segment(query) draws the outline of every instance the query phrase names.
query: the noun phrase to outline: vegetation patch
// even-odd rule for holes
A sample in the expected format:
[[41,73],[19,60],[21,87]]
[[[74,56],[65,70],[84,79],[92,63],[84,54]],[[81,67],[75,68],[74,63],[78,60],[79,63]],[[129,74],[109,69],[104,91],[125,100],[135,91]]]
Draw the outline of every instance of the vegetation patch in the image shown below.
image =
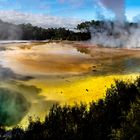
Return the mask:
[[106,97],[103,99],[101,99],[97,102],[91,102],[88,108],[87,105],[81,103],[80,105],[76,104],[73,106],[64,105],[66,106],[55,105],[51,108],[48,115],[46,116],[45,121],[41,122],[38,118],[35,122],[30,117],[29,122],[29,126],[25,130],[19,127],[16,127],[11,130],[7,131],[2,127],[0,131],[1,139],[6,139],[7,136],[9,140],[25,140],[29,139],[34,140],[56,140],[54,139],[61,140],[81,140],[86,139],[90,140],[117,139],[128,140],[132,138],[134,140],[138,140],[140,132],[140,112],[139,114],[140,106],[140,76],[135,81],[131,82],[130,81],[126,82],[120,80],[116,80],[114,85],[111,86],[106,92]]

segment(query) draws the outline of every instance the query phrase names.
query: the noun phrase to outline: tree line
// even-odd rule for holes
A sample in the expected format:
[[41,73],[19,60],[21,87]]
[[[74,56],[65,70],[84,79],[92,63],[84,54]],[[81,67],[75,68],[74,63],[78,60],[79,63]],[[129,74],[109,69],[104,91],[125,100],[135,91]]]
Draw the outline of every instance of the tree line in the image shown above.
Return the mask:
[[113,27],[114,29],[117,24],[117,26],[121,26],[125,28],[125,29],[134,28],[138,28],[139,26],[139,24],[135,22],[130,22],[118,23],[114,21],[110,21],[96,20],[92,20],[90,21],[86,21],[81,23],[77,25],[77,29],[79,30],[88,31],[90,30],[90,27],[92,27],[96,29],[99,29],[108,28],[108,27],[113,30]]
[[106,95],[104,99],[100,99],[99,101],[90,103],[89,106],[81,103],[80,105],[76,104],[74,106],[64,105],[66,106],[55,105],[51,108],[48,115],[46,116],[45,121],[41,122],[40,119],[36,119],[34,122],[31,117],[29,120],[29,126],[25,129],[20,127],[16,127],[11,130],[4,129],[4,126],[1,126],[0,131],[0,139],[3,140],[29,140],[27,139],[34,140],[86,140],[84,139],[91,140],[140,140],[140,76],[133,82],[128,82],[117,80],[115,81],[115,85],[113,85],[106,91]]
[[45,29],[40,27],[34,26],[30,24],[22,24],[16,25],[6,22],[2,22],[4,21],[0,20],[0,40],[46,40],[50,39],[55,40],[70,40],[74,41],[87,40],[91,37],[89,32],[71,31],[71,30],[63,28],[51,28]]
[[[91,32],[102,32],[107,31],[107,32],[109,35],[118,34],[118,32],[116,33],[115,29],[116,23],[111,21],[96,21],[94,20],[90,21],[86,21],[79,24],[77,26],[73,31],[68,29],[62,28],[51,28],[45,29],[40,27],[34,26],[28,23],[29,24],[22,24],[16,25],[11,23],[5,22],[4,23],[1,19],[0,22],[0,40],[45,40],[49,39],[56,40],[63,40],[78,41],[82,41],[91,39]],[[126,22],[123,27],[124,30],[129,32],[132,28],[137,28],[140,26],[136,23],[132,23]]]

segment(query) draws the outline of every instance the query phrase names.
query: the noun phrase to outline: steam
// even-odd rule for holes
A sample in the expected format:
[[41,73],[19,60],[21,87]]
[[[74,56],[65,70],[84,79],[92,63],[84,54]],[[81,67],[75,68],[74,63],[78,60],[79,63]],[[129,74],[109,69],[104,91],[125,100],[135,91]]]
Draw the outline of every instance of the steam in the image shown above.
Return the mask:
[[118,24],[114,22],[108,21],[104,21],[99,27],[95,26],[95,25],[90,28],[91,34],[92,40],[91,38],[91,43],[97,45],[99,45],[107,47],[116,47],[135,48],[139,48],[140,46],[140,27],[138,23],[136,24],[130,25],[130,23]]
[[3,40],[14,40],[12,39],[16,40],[20,39],[22,35],[22,31],[20,27],[15,25],[4,22],[0,20],[0,39]]
[[115,15],[115,19],[121,22],[124,22],[126,20],[125,13],[125,1],[123,0],[100,0],[100,2],[103,6],[109,10],[111,10]]
[[140,47],[140,28],[139,23],[135,23],[131,24],[126,20],[125,11],[125,0],[116,0],[118,1],[112,0],[100,0],[98,1],[96,0],[98,6],[100,6],[100,8],[104,8],[114,13],[115,17],[116,18],[112,21],[105,20],[104,16],[100,13],[100,17],[103,17],[99,20],[102,21],[97,25],[98,24],[93,25],[90,29],[92,40],[91,38],[91,43],[97,45],[99,45],[107,47],[121,47],[132,48],[136,48]]

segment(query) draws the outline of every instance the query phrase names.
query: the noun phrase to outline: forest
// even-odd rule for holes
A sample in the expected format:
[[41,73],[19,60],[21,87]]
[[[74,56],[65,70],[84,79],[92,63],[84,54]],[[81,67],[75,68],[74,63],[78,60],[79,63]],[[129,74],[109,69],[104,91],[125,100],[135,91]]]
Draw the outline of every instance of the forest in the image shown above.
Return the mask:
[[87,40],[91,38],[90,33],[88,32],[72,31],[68,29],[62,28],[51,28],[45,29],[40,27],[34,26],[28,23],[29,24],[23,24],[15,25],[10,23],[4,22],[1,19],[0,21],[0,40],[70,40],[74,41]]
[[64,105],[66,106],[61,106],[57,104],[53,106],[50,110],[48,115],[46,115],[45,121],[41,122],[38,117],[34,122],[32,118],[29,118],[29,126],[25,129],[18,126],[13,128],[12,130],[6,130],[5,127],[1,125],[0,130],[0,139],[3,140],[49,140],[86,140],[84,139],[91,140],[140,140],[140,77],[136,77],[138,78],[132,82],[128,81],[127,82],[120,80],[116,80],[114,85],[107,89],[105,98],[101,99],[97,102],[93,102],[88,105],[81,103],[80,105],[76,104],[74,106]]

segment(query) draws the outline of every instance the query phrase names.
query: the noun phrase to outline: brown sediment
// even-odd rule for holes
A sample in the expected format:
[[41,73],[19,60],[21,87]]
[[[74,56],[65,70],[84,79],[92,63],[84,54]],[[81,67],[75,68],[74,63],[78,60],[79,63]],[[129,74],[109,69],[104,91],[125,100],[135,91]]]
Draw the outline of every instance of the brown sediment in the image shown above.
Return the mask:
[[[94,46],[85,44],[80,44],[75,43],[69,44],[63,42],[57,43],[52,42],[54,43],[34,42],[36,43],[31,43],[19,45],[16,46],[14,51],[9,51],[9,53],[6,53],[5,56],[7,60],[7,64],[9,62],[12,69],[14,69],[16,72],[24,74],[24,73],[33,74],[59,74],[61,75],[66,74],[72,74],[90,73],[92,72],[101,75],[104,73],[111,73],[126,72],[124,73],[131,71],[129,67],[131,67],[132,69],[133,64],[131,65],[130,61],[134,61],[139,67],[140,63],[140,50],[134,50],[118,48],[106,48],[98,46]],[[136,67],[136,65],[133,69],[133,71]]]

